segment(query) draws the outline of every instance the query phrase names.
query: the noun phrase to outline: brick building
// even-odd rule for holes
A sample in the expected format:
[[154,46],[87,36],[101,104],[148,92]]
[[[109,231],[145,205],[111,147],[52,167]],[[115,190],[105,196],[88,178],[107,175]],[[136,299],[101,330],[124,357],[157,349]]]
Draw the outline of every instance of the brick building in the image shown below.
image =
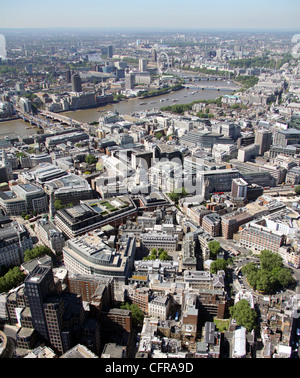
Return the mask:
[[215,213],[213,213],[204,216],[202,222],[202,228],[211,236],[220,236],[221,230],[221,219],[219,215]]
[[234,234],[238,232],[240,226],[244,224],[253,220],[253,215],[249,214],[250,213],[241,209],[236,212],[223,216],[221,221],[222,235],[225,239],[232,239]]
[[242,247],[253,249],[257,251],[261,251],[265,249],[269,250],[273,252],[278,252],[279,248],[283,245],[285,240],[285,236],[281,234],[273,232],[266,227],[257,223],[249,223],[240,228],[240,243]]

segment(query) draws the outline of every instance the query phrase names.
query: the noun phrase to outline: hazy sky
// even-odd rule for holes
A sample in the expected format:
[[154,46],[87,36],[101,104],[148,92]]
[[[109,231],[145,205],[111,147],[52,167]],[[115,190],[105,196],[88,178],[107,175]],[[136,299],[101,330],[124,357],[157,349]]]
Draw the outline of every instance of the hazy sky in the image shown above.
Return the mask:
[[0,28],[69,27],[130,28],[175,29],[274,29],[300,30],[300,0],[147,0],[31,0],[0,0]]

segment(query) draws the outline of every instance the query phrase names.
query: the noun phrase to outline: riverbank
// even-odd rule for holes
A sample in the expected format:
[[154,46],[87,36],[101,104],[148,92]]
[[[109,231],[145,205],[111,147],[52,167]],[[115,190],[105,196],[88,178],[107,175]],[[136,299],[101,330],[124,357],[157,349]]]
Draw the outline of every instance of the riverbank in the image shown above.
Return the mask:
[[145,92],[139,96],[138,97],[139,99],[143,99],[148,98],[155,97],[171,93],[171,92],[176,91],[183,89],[184,89],[184,86],[179,84],[177,85],[165,88],[155,91]]
[[[178,104],[192,103],[192,101],[207,100],[213,100],[228,93],[229,84],[223,81],[222,86],[224,90],[220,89],[220,91],[214,90],[200,90],[196,93],[192,94],[192,90],[185,88],[176,91],[172,91],[166,95],[155,96],[155,101],[151,98],[146,98],[143,100],[136,98],[130,98],[122,101],[100,106],[96,108],[84,109],[78,109],[75,111],[69,111],[59,112],[63,115],[80,122],[87,123],[99,121],[99,117],[106,112],[117,112],[121,115],[127,115],[143,111],[144,112],[155,110],[159,110],[164,105],[171,104],[175,99]],[[30,129],[26,129],[30,125],[21,119],[17,119],[0,123],[0,137],[20,135],[31,135],[35,133],[39,130],[38,128],[30,127]],[[216,85],[216,82],[211,81],[211,86]],[[146,103],[144,105],[140,105],[141,101]]]
[[4,118],[0,118],[0,122],[7,122],[15,120],[20,119],[20,116],[16,116],[18,115],[10,117]]

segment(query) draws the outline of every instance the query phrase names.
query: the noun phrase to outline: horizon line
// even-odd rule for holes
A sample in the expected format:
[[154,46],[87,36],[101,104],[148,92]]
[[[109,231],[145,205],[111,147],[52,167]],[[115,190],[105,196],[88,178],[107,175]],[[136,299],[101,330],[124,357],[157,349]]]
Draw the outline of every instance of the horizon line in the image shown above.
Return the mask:
[[190,27],[183,27],[179,28],[173,27],[158,27],[154,28],[149,26],[150,27],[139,27],[123,26],[125,27],[109,26],[104,27],[96,26],[37,26],[23,26],[21,27],[0,27],[0,30],[64,30],[80,30],[78,31],[87,30],[104,30],[117,31],[128,30],[133,31],[162,32],[171,31],[175,32],[184,31],[195,32],[202,31],[200,32],[211,31],[238,31],[251,32],[255,31],[268,32],[291,32],[300,31],[300,28],[288,28],[284,27],[280,28],[274,28],[270,27],[266,28],[261,27],[253,28],[242,28],[238,27],[234,28],[223,27],[208,27],[204,28]]

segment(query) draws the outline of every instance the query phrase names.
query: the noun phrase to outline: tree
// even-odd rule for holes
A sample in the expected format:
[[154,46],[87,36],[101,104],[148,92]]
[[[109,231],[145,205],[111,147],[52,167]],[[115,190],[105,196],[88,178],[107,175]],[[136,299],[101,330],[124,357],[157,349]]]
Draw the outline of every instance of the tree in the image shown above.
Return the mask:
[[259,256],[260,262],[259,266],[254,263],[250,263],[244,266],[242,269],[243,274],[246,275],[248,283],[256,290],[267,293],[271,293],[279,289],[287,287],[295,282],[295,281],[289,268],[283,267],[283,263],[282,259],[279,255],[268,250],[263,250]]
[[170,260],[170,256],[169,256],[167,251],[163,250],[159,255],[159,258],[161,261]]
[[219,258],[211,263],[210,270],[211,273],[216,274],[219,270],[223,270],[226,271],[228,263],[225,259]]
[[158,252],[156,248],[153,248],[148,256],[144,257],[143,260],[155,260],[158,258],[163,261],[168,260],[172,259],[171,258],[168,254],[169,253],[162,248],[160,248],[159,247]]
[[26,262],[39,257],[43,255],[47,255],[51,256],[52,254],[52,253],[51,249],[45,246],[41,245],[42,246],[37,246],[31,249],[27,249],[24,253],[24,261]]
[[56,211],[60,210],[64,208],[64,206],[61,201],[62,200],[56,199],[54,202],[54,207]]
[[120,308],[130,310],[132,315],[132,322],[134,327],[141,326],[143,322],[144,315],[140,308],[135,304],[130,304],[127,302],[122,304],[121,304]]
[[56,211],[66,208],[70,208],[74,206],[75,205],[71,202],[67,204],[64,204],[61,202],[62,201],[58,199],[54,201],[54,206]]
[[286,268],[282,268],[278,273],[277,275],[277,279],[280,286],[283,288],[287,287],[293,283],[294,283],[294,279],[290,270]]
[[296,194],[299,195],[300,193],[300,185],[297,186],[296,185],[294,189]]
[[210,251],[210,258],[215,259],[220,250],[220,243],[218,241],[214,240],[213,240],[208,243],[208,247]]
[[281,268],[283,265],[283,263],[282,259],[279,255],[268,250],[262,250],[259,257],[260,261],[261,269],[264,269],[268,271],[272,271],[273,269],[277,267]]
[[185,197],[186,195],[187,197],[187,193],[184,187],[178,190],[174,190],[170,193],[169,194],[169,198],[177,204],[180,199]]
[[93,164],[97,163],[98,160],[97,159],[94,155],[87,155],[85,158],[85,162],[90,165]]
[[0,277],[0,292],[7,292],[11,289],[18,286],[19,285],[24,281],[25,275],[20,269],[19,267],[15,267],[11,269],[4,275],[5,276]]
[[236,304],[228,309],[232,318],[234,318],[239,326],[244,326],[247,330],[248,332],[252,331],[255,327],[256,323],[256,319],[257,315],[254,309],[251,308],[249,303],[247,300],[243,299],[239,301]]

